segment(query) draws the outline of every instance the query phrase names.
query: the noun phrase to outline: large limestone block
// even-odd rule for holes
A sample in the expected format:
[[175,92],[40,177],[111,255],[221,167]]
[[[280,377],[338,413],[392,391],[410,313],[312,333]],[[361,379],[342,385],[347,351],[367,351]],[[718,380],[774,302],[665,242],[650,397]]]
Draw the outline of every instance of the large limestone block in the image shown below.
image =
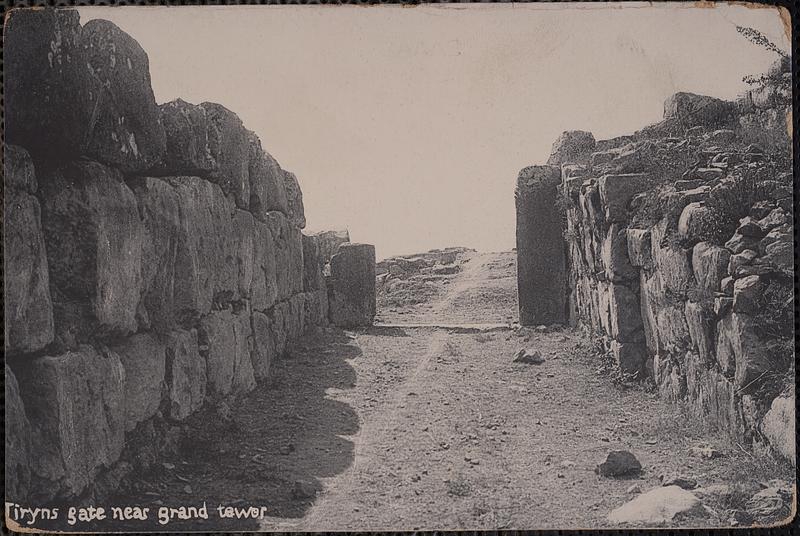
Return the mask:
[[638,294],[625,285],[611,283],[609,287],[610,337],[620,342],[642,342],[644,335],[639,299]]
[[657,321],[658,303],[662,285],[659,274],[656,273],[649,275],[644,270],[640,274],[640,307],[644,334],[647,347],[651,354],[658,354],[662,346],[658,336]]
[[315,236],[318,240],[320,257],[323,265],[329,263],[332,256],[337,252],[340,245],[346,243],[350,242],[349,232],[346,230],[319,231]]
[[248,173],[250,185],[250,210],[258,221],[266,222],[268,211],[278,211],[288,214],[288,201],[283,171],[277,161],[270,155],[262,149],[261,143],[257,136],[251,132],[248,136],[249,145],[248,160]]
[[558,166],[565,164],[583,163],[587,162],[592,152],[594,152],[596,143],[592,132],[577,131],[565,131],[559,136],[553,144],[550,155],[547,162],[548,165]]
[[373,323],[376,312],[375,249],[373,245],[347,243],[340,246],[337,253],[330,260],[331,274],[329,281],[329,311],[330,321],[335,325],[342,327],[351,327],[369,325]]
[[287,323],[287,336],[290,341],[295,341],[301,337],[305,330],[305,314],[306,308],[305,304],[306,294],[300,293],[293,296],[288,300],[289,306],[289,320]]
[[118,355],[125,371],[124,405],[125,427],[126,431],[131,431],[140,423],[155,415],[159,409],[164,391],[165,373],[165,349],[163,344],[151,334],[147,333],[134,335],[118,345],[113,346],[111,350]]
[[266,311],[275,304],[278,294],[275,246],[269,226],[255,219],[254,226],[253,273],[251,295],[251,306],[253,310]]
[[186,175],[206,177],[211,173],[220,171],[216,158],[220,154],[218,130],[209,118],[204,106],[191,104],[179,99],[158,106],[166,137],[166,151],[162,161],[157,168],[166,175]]
[[700,125],[710,127],[723,125],[729,123],[732,119],[735,109],[734,103],[707,96],[684,92],[679,92],[670,96],[664,103],[664,118],[678,121],[683,128],[688,128]]
[[6,24],[4,35],[4,70],[5,138],[7,142],[24,146],[36,157],[44,156],[59,159],[78,154],[90,115],[86,106],[76,106],[76,97],[86,99],[88,94],[80,95],[75,90],[87,88],[85,61],[81,40],[82,31],[78,10],[29,10],[10,11]]
[[319,242],[317,236],[312,236],[302,235],[304,269],[303,282],[303,288],[305,292],[323,289],[325,285],[323,273],[323,265],[320,253]]
[[733,312],[720,319],[717,324],[717,358],[723,371],[733,376],[736,386],[744,393],[752,392],[760,386],[760,382],[768,371],[779,370],[778,356],[772,356],[759,336],[760,331],[755,321],[749,315]]
[[686,305],[682,304],[667,304],[659,306],[656,315],[656,327],[661,348],[673,353],[680,353],[689,347],[691,343],[691,339],[684,311]]
[[186,239],[181,236],[182,223],[179,196],[173,187],[166,181],[150,177],[138,179],[132,182],[145,232],[142,250],[142,301],[139,307],[139,323],[144,329],[152,326],[155,330],[163,332],[170,330],[178,320],[176,316],[178,312],[175,301],[175,278],[176,262],[180,243]]
[[635,195],[648,189],[651,185],[651,178],[648,174],[635,173],[631,174],[603,175],[598,182],[600,198],[605,209],[605,218],[610,222],[625,223],[629,218],[629,205],[631,200]]
[[304,302],[305,306],[304,317],[304,324],[307,328],[311,326],[326,326],[328,317],[328,298],[326,289],[318,290],[304,293]]
[[764,307],[763,298],[767,285],[758,275],[751,275],[735,280],[733,292],[733,311],[739,313],[757,314]]
[[704,363],[711,364],[714,360],[715,355],[714,340],[714,325],[715,325],[713,313],[708,307],[698,303],[687,301],[685,305],[685,317],[693,347],[697,350],[698,354]]
[[731,254],[726,248],[714,245],[707,242],[700,242],[693,247],[692,254],[692,267],[695,279],[699,287],[709,293],[719,292],[722,279],[727,276],[727,269]]
[[249,209],[251,196],[249,167],[250,145],[250,135],[237,115],[220,104],[205,102],[199,105],[206,111],[206,116],[213,127],[211,136],[213,141],[211,149],[217,149],[212,155],[217,165],[216,169],[212,169],[209,174],[209,179],[218,184],[226,195],[232,195],[238,208]]
[[650,230],[636,229],[627,229],[627,243],[628,257],[632,266],[639,267],[648,267],[651,262],[651,235]]
[[684,207],[679,218],[677,227],[678,235],[682,240],[693,243],[702,238],[709,224],[715,217],[711,209],[705,206],[703,201],[689,203]]
[[275,304],[268,314],[272,340],[275,347],[275,356],[283,355],[287,347],[289,339],[288,335],[291,328],[290,302],[287,300]]
[[281,301],[287,299],[303,290],[303,272],[304,274],[302,236],[299,229],[293,225],[283,213],[273,211],[267,214],[266,223],[271,233],[274,247],[275,263],[276,269],[277,299]]
[[791,462],[795,463],[796,442],[795,427],[796,423],[795,404],[795,396],[782,396],[775,398],[772,402],[769,410],[764,417],[761,426],[761,432],[768,441],[771,447]]
[[229,394],[247,392],[256,385],[250,353],[252,332],[249,316],[246,312],[234,314],[228,309],[210,313],[201,320],[198,339],[206,358],[207,394],[216,397],[223,397]]
[[252,363],[255,380],[262,381],[269,377],[270,369],[273,362],[277,357],[278,354],[271,324],[270,317],[261,312],[253,311],[251,321],[252,321],[253,341]]
[[33,360],[17,370],[17,378],[32,430],[31,472],[41,481],[35,494],[50,497],[62,489],[66,495],[78,495],[92,482],[101,469],[108,468],[119,458],[123,446],[125,426],[125,372],[119,357],[112,352],[102,355],[90,347],[82,346],[79,350],[54,357],[44,357]]
[[[517,271],[520,323],[526,325],[565,323],[567,310],[566,243],[563,237],[562,223],[557,204],[560,169],[554,166],[531,166],[520,171],[515,192],[516,216]],[[334,304],[332,299],[330,305],[333,312]]]
[[233,260],[236,268],[238,287],[237,298],[250,298],[255,266],[255,225],[253,216],[249,212],[237,209],[232,219],[233,240]]
[[30,466],[32,462],[30,455],[32,446],[31,439],[31,428],[20,393],[19,386],[15,376],[6,364],[5,370],[5,489],[7,502],[21,502],[26,499],[30,484]]
[[178,330],[171,332],[165,337],[166,414],[169,418],[180,421],[184,419],[202,407],[205,397],[207,381],[206,370],[206,362],[199,353],[197,330]]
[[287,197],[287,214],[291,223],[296,227],[303,229],[306,225],[302,192],[297,178],[294,173],[284,170],[283,174],[284,180],[284,185]]
[[[89,99],[92,103],[92,116],[87,128],[87,145],[84,154],[127,172],[143,171],[157,163],[163,156],[165,149],[165,135],[151,85],[148,56],[138,42],[111,22],[95,18],[84,25],[81,42],[84,50],[88,79],[94,83],[89,86]],[[72,97],[86,106],[85,93],[79,91]]]
[[23,149],[6,145],[5,154],[5,205],[3,226],[5,239],[4,250],[4,300],[5,320],[4,329],[5,351],[9,354],[37,351],[52,342],[54,333],[52,304],[50,295],[48,266],[42,230],[40,205],[36,197],[28,193],[36,189],[35,173],[29,157]]
[[664,292],[681,295],[694,285],[693,274],[690,262],[689,251],[671,244],[667,243],[666,237],[668,225],[667,219],[663,219],[651,229],[651,254],[654,264],[654,269],[658,271],[663,283]]
[[5,109],[6,141],[28,148],[36,162],[46,162],[53,166],[84,155],[127,172],[143,171],[155,164],[164,154],[165,140],[150,82],[148,57],[135,40],[107,20],[91,20],[81,29],[78,12],[73,10],[16,10],[9,19],[5,33]]
[[62,341],[71,346],[74,339],[83,340],[90,335],[106,333],[126,334],[137,330],[136,313],[142,291],[142,250],[144,231],[133,192],[125,185],[119,172],[94,162],[76,161],[55,171],[42,183],[43,213],[42,221],[50,273],[50,282],[57,332]]
[[627,230],[618,224],[612,224],[609,228],[606,237],[603,241],[602,248],[602,257],[607,279],[616,282],[622,282],[634,280],[638,275],[638,271],[632,264],[629,258],[628,251],[628,243]]
[[168,331],[176,325],[193,325],[200,316],[209,312],[215,302],[225,303],[238,297],[240,286],[238,255],[232,217],[234,210],[218,185],[196,177],[164,177],[163,179],[147,178],[135,182],[134,186],[147,235],[145,243],[145,309],[154,328],[160,331]]

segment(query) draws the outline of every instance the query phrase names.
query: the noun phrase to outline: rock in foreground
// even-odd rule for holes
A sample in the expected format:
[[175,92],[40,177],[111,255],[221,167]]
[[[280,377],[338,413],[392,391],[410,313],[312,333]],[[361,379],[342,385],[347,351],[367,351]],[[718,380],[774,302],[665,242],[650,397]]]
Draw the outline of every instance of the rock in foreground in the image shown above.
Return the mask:
[[694,494],[677,486],[669,486],[654,489],[639,496],[611,512],[608,516],[609,521],[616,524],[628,523],[643,524],[650,526],[657,525],[688,517],[702,517],[708,514],[702,503]]

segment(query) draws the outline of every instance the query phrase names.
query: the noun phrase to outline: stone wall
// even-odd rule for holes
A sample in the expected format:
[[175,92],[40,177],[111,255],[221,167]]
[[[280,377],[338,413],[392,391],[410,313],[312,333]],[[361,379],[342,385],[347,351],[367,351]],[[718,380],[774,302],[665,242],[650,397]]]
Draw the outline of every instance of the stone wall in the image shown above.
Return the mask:
[[76,10],[25,10],[13,12],[7,23],[5,187],[5,302],[7,499],[21,503],[95,495],[99,478],[124,472],[131,444],[167,442],[182,421],[202,407],[251,390],[270,375],[270,363],[308,328],[327,324],[327,298],[317,237],[302,235],[305,218],[298,177],[283,169],[234,113],[219,104],[176,101],[157,106],[151,88],[147,55],[135,40],[108,21],[96,20],[81,25]]
[[[518,226],[519,267],[545,262],[535,258],[564,246],[567,252],[569,321],[593,334],[625,377],[651,380],[664,398],[681,403],[702,420],[727,431],[738,440],[766,446],[794,461],[794,381],[792,176],[781,155],[789,146],[759,146],[751,143],[753,132],[775,130],[773,123],[753,122],[753,110],[714,98],[681,93],[666,101],[664,121],[629,136],[589,143],[587,133],[566,133],[555,143],[550,161],[561,164],[559,193],[564,233],[557,237],[547,225]],[[520,276],[520,301],[534,305],[563,288],[557,277],[548,282],[543,267],[535,284],[524,287]],[[535,217],[540,218],[553,204],[549,193],[540,195]],[[786,109],[771,107],[758,112],[770,116],[786,117]],[[549,240],[549,246],[523,246]]]

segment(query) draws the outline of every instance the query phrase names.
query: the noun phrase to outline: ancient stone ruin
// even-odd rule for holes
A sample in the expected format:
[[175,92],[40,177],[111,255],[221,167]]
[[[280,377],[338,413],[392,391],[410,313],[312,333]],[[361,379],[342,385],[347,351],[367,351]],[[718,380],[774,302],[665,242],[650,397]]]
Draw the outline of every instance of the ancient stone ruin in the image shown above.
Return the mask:
[[[306,220],[298,178],[280,166],[234,113],[217,103],[192,104],[179,100],[157,106],[151,87],[147,54],[135,40],[108,21],[94,20],[81,26],[77,11],[26,10],[13,12],[6,27],[5,265],[6,441],[7,500],[49,500],[101,495],[103,487],[131,470],[131,437],[153,449],[174,440],[181,421],[199,408],[251,390],[270,375],[270,364],[309,328],[327,325],[329,294],[322,270],[332,252],[328,242],[302,233]],[[331,316],[336,324],[352,326],[371,324],[375,309],[374,247],[348,244],[332,257]]]
[[[589,132],[565,132],[555,143],[547,165],[522,169],[516,189],[520,322],[524,325],[568,322],[583,327],[596,338],[625,377],[651,380],[664,398],[685,404],[695,415],[745,441],[768,446],[792,461],[794,457],[794,384],[792,179],[787,128],[788,100],[775,98],[780,89],[768,86],[756,89],[733,102],[681,92],[666,100],[663,121],[630,135],[597,142]],[[788,63],[782,60],[772,68],[788,72]]]

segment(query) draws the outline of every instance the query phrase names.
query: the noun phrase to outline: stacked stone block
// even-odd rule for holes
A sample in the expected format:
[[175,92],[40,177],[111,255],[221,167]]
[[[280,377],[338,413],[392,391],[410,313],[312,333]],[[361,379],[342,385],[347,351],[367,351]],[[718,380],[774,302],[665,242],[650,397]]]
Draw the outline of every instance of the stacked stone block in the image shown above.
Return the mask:
[[[651,378],[664,398],[683,403],[700,417],[740,439],[764,444],[794,461],[794,419],[785,409],[794,405],[794,389],[779,391],[768,379],[786,374],[790,363],[770,350],[757,318],[764,312],[763,295],[771,284],[791,290],[793,270],[791,174],[770,174],[760,182],[770,193],[766,199],[755,203],[729,239],[711,243],[704,233],[711,213],[705,203],[709,196],[733,187],[735,175],[757,169],[767,158],[759,148],[742,139],[743,131],[720,129],[737,123],[736,106],[716,99],[681,93],[667,100],[663,122],[626,137],[589,143],[586,133],[562,134],[549,161],[561,163],[559,195],[564,212],[563,230],[567,253],[568,308],[572,325],[583,326],[603,343],[624,373]],[[556,248],[556,234],[537,224],[518,229],[518,254],[521,269],[544,249],[524,245],[546,239]],[[659,196],[667,209],[657,222],[642,223],[636,212],[652,196]],[[521,312],[529,292],[549,292],[556,286],[542,277],[534,286],[519,278]],[[539,194],[539,214],[553,203],[546,194]]]
[[11,14],[5,36],[14,49],[7,56],[5,176],[6,386],[8,471],[7,498],[19,502],[85,496],[99,475],[117,465],[128,437],[158,422],[177,423],[207,404],[247,392],[269,376],[270,366],[307,328],[327,324],[327,299],[317,238],[302,235],[305,218],[298,179],[281,168],[233,112],[218,104],[177,101],[157,106],[151,88],[147,55],[135,41],[110,22],[94,20],[81,27],[77,12],[70,10],[21,10]]

